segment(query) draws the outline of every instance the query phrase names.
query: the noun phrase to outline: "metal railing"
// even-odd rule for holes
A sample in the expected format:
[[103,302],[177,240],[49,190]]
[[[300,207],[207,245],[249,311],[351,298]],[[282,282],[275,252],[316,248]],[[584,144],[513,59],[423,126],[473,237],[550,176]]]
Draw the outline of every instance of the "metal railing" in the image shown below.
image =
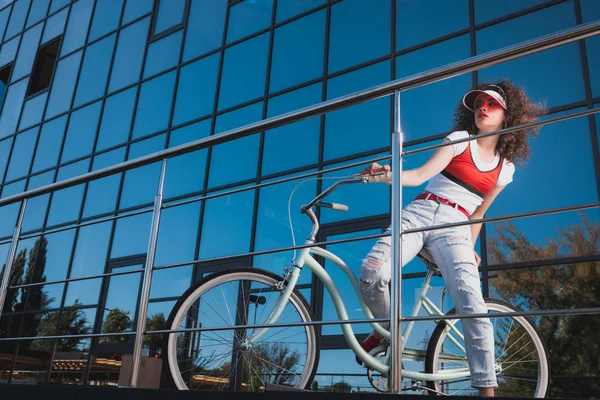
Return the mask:
[[[175,147],[18,194],[0,200],[0,207],[21,201],[18,220],[12,237],[0,290],[0,316],[6,295],[28,199],[48,193],[160,161],[162,162],[158,188],[153,208],[153,214],[146,261],[143,272],[143,283],[139,301],[139,316],[135,332],[109,334],[105,333],[67,336],[71,338],[96,337],[114,335],[135,335],[131,380],[130,385],[136,388],[139,377],[139,367],[144,334],[155,334],[173,332],[169,330],[146,331],[146,317],[153,270],[175,266],[154,267],[154,261],[161,210],[174,205],[164,205],[162,196],[167,162],[170,158],[274,128],[385,96],[394,94],[394,127],[391,152],[392,170],[392,258],[395,266],[401,262],[401,235],[413,233],[419,230],[401,231],[402,177],[402,167],[401,158],[406,155],[429,150],[452,144],[446,143],[404,152],[402,148],[402,133],[400,123],[400,96],[402,91],[428,84],[586,38],[600,33],[600,21],[594,21],[558,32],[417,74],[359,91],[317,104]],[[400,305],[402,272],[400,268],[392,268],[392,289],[391,338],[392,366],[400,360],[401,339],[400,323],[410,319],[402,318]],[[515,315],[600,314],[600,308],[587,308],[576,310],[544,310],[510,313]],[[596,109],[554,118],[528,125],[532,127],[593,114],[600,111]],[[392,392],[399,393],[401,380],[401,368],[391,367],[390,386]],[[178,205],[278,183],[277,181],[195,199],[180,201]],[[485,218],[464,223],[428,228],[432,229],[514,218],[510,216],[501,218]],[[352,320],[348,321],[315,321],[310,324],[368,323],[375,320]],[[590,205],[542,211],[537,215],[574,209],[600,207],[599,203]],[[462,315],[416,317],[409,320],[454,319]],[[326,242],[332,244],[384,236],[383,234]],[[265,254],[285,250],[302,248],[307,246],[294,246],[283,249],[249,253],[247,255]],[[526,127],[522,126],[494,132],[487,135],[501,135]],[[211,330],[206,327],[178,331],[192,331]],[[242,255],[214,258],[210,260],[229,259]],[[328,171],[320,171],[309,175],[323,174]],[[22,338],[1,338],[2,341]],[[85,224],[100,223],[97,221],[90,221]],[[104,220],[123,217],[118,215]],[[346,166],[332,169],[339,170]]]

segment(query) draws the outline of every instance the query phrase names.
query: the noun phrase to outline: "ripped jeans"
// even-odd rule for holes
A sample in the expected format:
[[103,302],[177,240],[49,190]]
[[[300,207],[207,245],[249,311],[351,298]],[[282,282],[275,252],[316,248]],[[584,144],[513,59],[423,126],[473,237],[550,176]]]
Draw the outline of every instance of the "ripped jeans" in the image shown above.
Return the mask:
[[[488,312],[482,295],[471,236],[470,225],[402,235],[402,265],[404,266],[418,254],[423,247],[427,249],[442,273],[448,290],[458,312],[466,314]],[[361,293],[376,318],[384,318],[390,316],[390,301],[389,284],[391,277],[391,237],[385,237],[378,240],[364,260],[360,268],[360,277]],[[489,387],[497,387],[494,363],[494,347],[493,326],[488,318],[464,319],[462,325],[465,337],[467,355],[472,381],[472,386],[476,388]],[[402,212],[402,229],[418,228],[468,220],[465,215],[452,207],[425,199],[412,201]]]

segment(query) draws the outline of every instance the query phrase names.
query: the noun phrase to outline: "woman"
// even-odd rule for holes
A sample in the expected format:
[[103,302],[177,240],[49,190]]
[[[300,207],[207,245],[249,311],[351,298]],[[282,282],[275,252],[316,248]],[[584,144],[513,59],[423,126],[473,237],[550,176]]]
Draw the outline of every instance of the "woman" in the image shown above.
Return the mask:
[[[527,135],[538,133],[535,129],[524,129],[509,134],[491,136],[439,148],[427,162],[417,169],[403,172],[402,186],[418,186],[429,180],[426,190],[404,209],[402,216],[404,230],[483,218],[493,201],[512,179],[516,163],[527,160],[530,154]],[[480,224],[402,235],[402,266],[408,263],[424,246],[440,269],[457,310],[461,313],[487,313],[481,290],[477,266],[481,260],[473,248],[481,228]],[[543,108],[532,103],[522,90],[509,81],[504,80],[494,85],[482,85],[466,94],[456,112],[453,132],[445,138],[444,143],[532,122],[543,113]],[[494,344],[492,326],[489,319],[462,320],[473,387],[478,388],[480,396],[492,396],[497,385],[494,366]],[[389,317],[390,303],[388,284],[391,276],[391,237],[384,237],[377,242],[363,261],[360,271],[361,292],[376,318]],[[361,345],[368,352],[380,344],[381,338],[375,331]],[[390,171],[390,167],[374,163],[363,173],[374,174]]]

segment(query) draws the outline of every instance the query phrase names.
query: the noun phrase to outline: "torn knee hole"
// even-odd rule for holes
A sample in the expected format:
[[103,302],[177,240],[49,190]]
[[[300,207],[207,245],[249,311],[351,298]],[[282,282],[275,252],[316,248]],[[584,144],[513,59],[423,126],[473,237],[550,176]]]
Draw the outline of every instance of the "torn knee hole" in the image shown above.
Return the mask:
[[449,236],[447,239],[447,244],[452,245],[463,245],[467,246],[472,247],[472,244],[470,240],[465,236],[456,235],[454,236]]

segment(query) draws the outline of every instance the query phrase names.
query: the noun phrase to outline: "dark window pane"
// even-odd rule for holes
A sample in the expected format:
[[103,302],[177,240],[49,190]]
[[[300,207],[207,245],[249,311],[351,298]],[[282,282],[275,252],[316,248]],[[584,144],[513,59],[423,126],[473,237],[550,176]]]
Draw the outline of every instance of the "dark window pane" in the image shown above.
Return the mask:
[[46,22],[42,39],[42,44],[45,43],[54,38],[61,35],[64,31],[66,20],[68,13],[68,9],[65,9],[49,18]]
[[58,160],[58,157],[66,125],[66,115],[57,119],[55,119],[42,125],[42,127],[33,165],[32,172],[37,172],[56,165]]
[[184,7],[187,0],[159,0],[159,4],[154,33],[157,34],[169,28],[182,22]]
[[[469,4],[468,0],[461,0],[448,2],[444,0],[436,0],[425,2],[396,0],[396,49],[401,50],[448,34],[469,27]],[[427,25],[422,24],[426,19]]]
[[[386,97],[333,112],[327,114],[325,118],[325,128],[324,159],[328,160],[356,153],[390,145],[390,99]],[[329,99],[341,96],[350,92],[385,82],[390,81],[390,68],[388,60],[332,79],[328,82],[327,95]],[[364,140],[367,131],[369,136],[369,141]]]
[[127,141],[128,140],[137,88],[132,88],[107,98],[104,107],[97,145],[97,151],[102,150]]
[[92,279],[90,280],[76,281],[67,284],[67,290],[64,305],[67,306],[95,305],[98,303],[102,279]]
[[30,4],[30,0],[17,0],[13,5],[13,9],[10,18],[7,30],[5,34],[5,38],[9,38],[13,36],[23,30],[28,11]]
[[14,377],[12,382],[21,380],[30,384],[34,382],[37,384],[41,384],[45,383],[47,372],[32,372],[35,371],[43,371],[48,370],[54,343],[54,340],[28,340],[19,342],[19,348],[15,363],[15,371],[23,371],[23,373],[18,374],[16,380]]
[[28,174],[35,145],[35,142],[37,138],[38,128],[34,128],[18,135],[17,134],[14,147],[12,152],[6,177],[6,181],[14,180],[15,179]]
[[30,27],[41,20],[46,16],[50,2],[50,0],[32,0],[32,3],[27,21],[26,27]]
[[221,80],[219,99],[219,109],[224,109],[263,96],[265,88],[266,69],[268,54],[269,34],[267,33],[231,47],[225,50],[223,70]]
[[114,59],[113,69],[112,69],[109,87],[109,92],[112,92],[139,80],[141,67],[148,34],[149,18],[146,18],[122,30],[120,34]]
[[47,91],[35,97],[30,99],[25,102],[22,116],[19,125],[19,130],[25,129],[40,122],[41,122],[43,113],[48,95]]
[[0,53],[0,67],[10,62],[14,61],[18,47],[20,42],[21,36],[19,36],[3,44]]
[[118,28],[119,21],[124,0],[113,0],[109,1],[97,1],[90,32],[89,41],[92,41]]
[[87,155],[91,153],[97,129],[101,105],[100,101],[78,110],[72,113],[67,131],[65,142],[61,159],[62,163]]
[[280,22],[313,8],[324,4],[327,0],[280,0],[277,2],[276,13],[276,22]]
[[249,251],[251,231],[251,224],[254,205],[254,191],[251,190],[206,200],[202,230],[199,259],[203,259],[244,253]]
[[[22,239],[18,241],[18,243],[14,258],[10,278],[10,285],[16,286],[28,283],[31,278],[31,274],[27,272],[28,268],[34,264],[36,259],[36,255],[34,249],[36,238],[31,238],[29,239]],[[6,300],[10,306],[12,311],[23,310],[25,298],[22,295],[17,297]],[[15,291],[22,292],[21,288]]]
[[[87,217],[113,211],[115,210],[117,197],[122,174],[116,174],[107,177],[91,181],[88,186],[84,208],[83,217]],[[110,166],[123,161],[125,156],[125,147],[105,153],[95,157],[93,163],[92,170],[96,170]]]
[[266,28],[270,25],[273,6],[273,0],[264,0],[259,2],[249,1],[242,1],[230,7],[227,38],[228,43],[238,40],[262,29]]
[[483,0],[475,0],[474,4],[476,23],[480,23],[522,10],[545,2],[547,0],[535,0],[513,1],[509,1],[498,3],[493,3]]
[[198,226],[201,202],[196,202],[176,207],[163,209],[161,216],[156,252],[155,265],[157,266],[190,261],[194,261],[198,230]]
[[[257,170],[258,149],[260,138],[258,134],[250,136],[213,146],[210,166],[209,181],[209,187],[215,187],[255,177]],[[262,102],[261,102],[218,116],[215,131],[220,133],[233,128],[240,127],[248,123],[261,120],[262,108]],[[231,160],[235,160],[235,168],[231,168]]]
[[126,0],[126,4],[123,19],[123,24],[133,21],[135,19],[140,17],[145,14],[152,12],[154,0]]
[[148,248],[148,243],[151,225],[152,213],[146,213],[117,220],[110,256],[112,258],[118,258],[132,255],[145,254]]
[[[28,200],[27,206],[22,225],[23,232],[26,232],[30,230],[36,230],[42,228],[46,215],[49,199],[49,193],[44,195],[35,197]],[[28,184],[28,190],[30,190],[53,183],[55,171],[50,171],[45,173],[31,177]]]
[[13,82],[26,75],[30,74],[32,71],[34,61],[42,30],[42,24],[40,24],[27,31],[23,34],[21,46],[20,47],[18,56],[16,60],[11,80]]
[[331,8],[331,28],[329,48],[329,73],[335,72],[390,53],[390,2],[384,1],[372,2],[368,0],[352,0],[334,4]]
[[86,103],[104,95],[112,56],[115,42],[116,35],[112,35],[90,46],[86,49],[74,104],[76,106]]
[[[152,299],[157,298],[174,297],[182,295],[190,286],[192,275],[192,266],[184,266],[182,267],[172,268],[154,271],[153,276],[153,283],[151,288],[150,297]],[[148,315],[152,315],[153,313],[149,311]],[[168,311],[165,317],[168,318]]]
[[[449,131],[452,125],[454,111],[458,103],[472,84],[470,74],[464,74],[453,78],[405,91],[401,94],[401,122],[405,140],[413,140],[443,133]],[[396,63],[396,78],[406,77],[420,72],[464,59],[470,56],[470,40],[467,34],[456,38],[452,39],[408,53],[397,58]],[[436,118],[428,118],[423,111],[423,105],[432,99],[436,98]]]
[[[64,222],[70,221],[78,219],[83,195],[84,183],[76,186],[54,192],[50,208],[47,225],[50,226]],[[59,181],[88,172],[89,160],[84,160],[79,162],[60,168],[57,177],[57,181]]]
[[70,107],[77,76],[81,60],[82,52],[80,51],[58,62],[58,63],[50,92],[49,103],[47,108],[45,117],[46,119],[67,111]]
[[[75,230],[70,230],[43,236],[46,243],[44,274],[38,273],[37,276],[41,278],[41,277],[45,276],[45,281],[50,282],[67,278],[66,277],[72,249]],[[42,279],[34,280],[32,282],[42,281]]]
[[8,81],[12,70],[12,66],[8,66],[0,70],[0,109],[3,105],[3,103],[6,92],[7,86]]
[[58,50],[62,41],[56,40],[44,46],[38,50],[35,63],[31,77],[31,81],[27,93],[28,96],[46,89],[50,86],[51,80],[55,70],[56,66]]
[[[128,332],[134,330],[133,321],[136,317],[136,308],[141,279],[141,273],[132,273],[108,278],[109,284],[105,305],[105,309],[100,311],[103,315],[101,332],[111,333],[124,332]],[[132,267],[114,268],[114,272],[131,268]],[[106,342],[117,339],[118,338],[107,338]],[[120,320],[124,319],[124,323],[116,322]],[[141,266],[135,266],[136,270]]]
[[71,269],[70,278],[74,278],[97,275],[104,273],[110,234],[111,233],[112,221],[85,226],[79,229],[74,257]]
[[181,69],[177,93],[176,104],[173,119],[173,125],[175,126],[193,119],[212,113],[214,105],[214,99],[216,92],[217,77],[220,57],[218,53],[187,65]]
[[56,308],[60,307],[65,286],[64,282],[63,283],[55,284],[36,286],[23,291],[28,294],[28,298],[25,310],[29,311]]
[[92,11],[94,4],[94,0],[79,0],[72,5],[61,50],[61,57],[79,48],[84,45],[88,30]]
[[164,188],[164,196],[166,199],[181,195],[200,191],[203,189],[207,155],[207,148],[190,153],[168,159]]
[[[187,36],[188,40],[185,41],[184,50],[183,61],[189,60],[195,57],[220,47],[222,43],[225,17],[227,6],[227,2],[208,0],[192,0],[191,5],[189,19],[187,26]],[[190,41],[189,38],[196,38]]]
[[586,44],[587,51],[588,63],[590,74],[590,82],[592,90],[592,96],[596,97],[600,95],[600,36],[595,36],[591,38],[585,40]]
[[274,45],[269,92],[275,92],[315,78],[321,77],[323,73],[324,47],[326,13],[326,9],[275,29]]
[[[318,161],[318,151],[320,131],[320,117],[301,121],[265,132],[262,171],[262,175],[269,174],[315,163]],[[267,117],[273,117],[311,105],[321,102],[322,92],[322,84],[315,84],[310,86],[275,97],[268,100],[268,112]],[[280,150],[287,149],[294,149],[294,156],[290,157],[289,152]]]
[[211,125],[212,119],[210,118],[201,121],[172,131],[169,141],[169,147],[173,147],[196,140],[210,135]]
[[133,133],[133,138],[138,138],[167,128],[169,121],[171,107],[174,87],[175,75],[174,71],[151,80],[142,84],[140,91],[140,95],[136,115]]
[[26,78],[8,87],[5,98],[5,103],[0,116],[0,139],[15,132],[19,115],[20,115],[28,83],[28,79]]
[[181,42],[183,30],[181,30],[152,43],[148,47],[146,57],[146,61],[144,69],[144,78],[151,76],[175,66],[178,62],[181,46]]
[[583,22],[589,22],[594,20],[600,18],[600,5],[597,1],[593,0],[580,0],[582,15]]

